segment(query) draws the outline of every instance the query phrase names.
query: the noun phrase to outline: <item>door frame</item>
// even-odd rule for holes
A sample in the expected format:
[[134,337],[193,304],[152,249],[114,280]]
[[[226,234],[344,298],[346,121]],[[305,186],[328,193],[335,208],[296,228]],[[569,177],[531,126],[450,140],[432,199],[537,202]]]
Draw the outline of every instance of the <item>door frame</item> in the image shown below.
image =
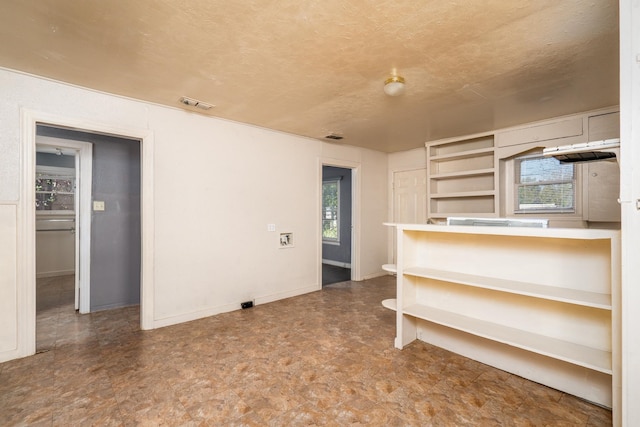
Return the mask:
[[141,245],[141,291],[140,314],[141,330],[154,329],[154,291],[153,287],[154,259],[154,218],[153,183],[153,132],[147,129],[131,128],[123,128],[113,124],[98,123],[76,118],[65,117],[37,111],[21,108],[20,113],[21,161],[20,199],[18,204],[17,249],[18,258],[17,271],[18,285],[16,303],[18,311],[17,350],[19,357],[35,354],[36,345],[36,290],[35,255],[35,189],[33,184],[35,177],[36,125],[41,124],[87,132],[98,133],[139,140],[141,147],[141,224],[142,228]]
[[75,150],[76,178],[76,188],[75,213],[76,226],[75,241],[75,300],[76,308],[81,314],[90,313],[90,254],[92,182],[92,157],[93,147],[92,143],[49,137],[40,137],[36,136],[36,153],[38,146],[55,147]]
[[360,214],[361,196],[360,163],[343,160],[328,158],[321,158],[319,162],[318,173],[318,189],[319,193],[317,199],[319,204],[316,210],[317,214],[316,219],[318,234],[318,259],[317,282],[320,289],[322,289],[322,197],[323,171],[323,166],[329,166],[343,168],[351,170],[352,185],[351,198],[351,267],[351,280],[356,281],[362,281],[360,263],[360,245],[361,233]]

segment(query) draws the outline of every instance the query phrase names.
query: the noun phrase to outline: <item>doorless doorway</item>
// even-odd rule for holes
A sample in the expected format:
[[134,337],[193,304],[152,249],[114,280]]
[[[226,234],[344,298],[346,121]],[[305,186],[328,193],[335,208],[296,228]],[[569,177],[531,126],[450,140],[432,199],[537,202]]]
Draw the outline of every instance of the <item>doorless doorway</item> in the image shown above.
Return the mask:
[[35,222],[35,193],[34,188],[36,144],[36,130],[39,125],[106,136],[113,136],[138,141],[140,156],[138,164],[140,176],[139,180],[140,244],[139,254],[140,258],[138,271],[139,283],[138,289],[140,301],[140,323],[142,329],[154,329],[153,310],[153,190],[153,133],[145,129],[125,129],[116,125],[90,123],[85,120],[62,117],[21,109],[22,135],[21,154],[22,160],[22,175],[18,208],[18,271],[20,285],[17,290],[18,326],[17,330],[18,344],[16,354],[20,357],[35,354],[36,330]]

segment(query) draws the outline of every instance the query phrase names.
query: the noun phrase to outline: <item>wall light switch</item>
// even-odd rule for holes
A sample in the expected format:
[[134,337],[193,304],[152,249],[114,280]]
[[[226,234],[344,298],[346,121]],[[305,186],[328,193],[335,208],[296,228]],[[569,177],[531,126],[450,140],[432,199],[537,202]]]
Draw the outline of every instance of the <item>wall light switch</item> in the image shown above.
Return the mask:
[[104,211],[105,209],[105,202],[103,201],[93,201],[93,210],[96,211]]
[[267,224],[267,231],[271,232],[275,232],[276,230],[276,225],[274,224]]

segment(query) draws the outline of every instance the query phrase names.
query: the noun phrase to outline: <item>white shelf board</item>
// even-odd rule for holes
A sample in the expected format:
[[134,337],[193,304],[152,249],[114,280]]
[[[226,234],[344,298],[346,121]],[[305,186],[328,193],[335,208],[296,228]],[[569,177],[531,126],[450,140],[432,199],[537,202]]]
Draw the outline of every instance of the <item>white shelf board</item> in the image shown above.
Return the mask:
[[508,345],[560,360],[607,374],[612,375],[612,358],[610,352],[597,349],[578,344],[501,325],[418,304],[414,304],[405,308],[402,313],[418,318]]
[[460,198],[490,196],[495,196],[495,190],[479,190],[477,191],[455,192],[439,194],[430,194],[431,199]]
[[393,311],[396,311],[396,306],[397,306],[395,297],[392,299],[386,299],[382,301],[382,306]]
[[489,148],[484,148],[472,150],[458,152],[438,155],[429,156],[429,160],[432,161],[455,160],[473,157],[478,157],[484,155],[493,154],[494,151],[494,147],[487,147]]
[[438,280],[463,285],[510,293],[584,306],[608,310],[612,310],[611,295],[580,290],[502,279],[427,268],[419,267],[404,268],[404,274],[407,275]]
[[432,174],[428,177],[431,179],[438,180],[454,178],[463,177],[468,177],[488,175],[493,175],[496,169],[492,168],[484,168],[486,169],[469,170],[454,172],[448,172]]
[[385,264],[381,266],[383,270],[392,273],[396,273],[397,271],[396,265],[394,264]]

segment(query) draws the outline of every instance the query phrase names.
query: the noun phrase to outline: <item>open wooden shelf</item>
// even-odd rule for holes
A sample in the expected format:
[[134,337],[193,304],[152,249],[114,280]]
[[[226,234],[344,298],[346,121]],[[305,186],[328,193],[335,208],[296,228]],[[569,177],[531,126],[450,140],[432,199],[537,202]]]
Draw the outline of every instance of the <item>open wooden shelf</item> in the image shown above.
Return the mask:
[[612,374],[612,357],[610,352],[597,349],[537,334],[503,325],[481,320],[419,304],[414,304],[403,309],[404,314],[452,328],[498,342],[564,361],[608,374]]
[[426,143],[427,153],[427,177],[428,181],[427,190],[427,218],[443,218],[451,215],[448,211],[466,211],[465,216],[476,216],[481,213],[488,214],[497,214],[499,201],[495,153],[495,139],[493,134],[487,134],[459,140],[450,139]]
[[382,301],[382,306],[393,311],[396,311],[397,303],[396,305],[396,300],[395,298],[393,299],[386,299]]
[[383,270],[395,274],[397,270],[395,264],[385,264],[381,266]]
[[457,198],[484,197],[483,196],[495,196],[495,190],[480,190],[478,191],[454,192],[442,194],[431,194],[431,198],[434,199]]
[[484,168],[482,169],[472,170],[453,172],[448,172],[431,174],[430,178],[434,180],[438,180],[455,178],[464,177],[470,177],[488,175],[493,175],[496,169],[492,168]]
[[494,150],[493,146],[488,148],[484,148],[472,150],[458,152],[454,153],[430,156],[430,160],[436,161],[451,160],[456,160],[477,157],[482,155],[493,154]]
[[606,310],[612,310],[611,295],[580,290],[511,280],[460,273],[420,267],[412,267],[404,269],[405,275],[437,280],[463,285],[533,297]]

